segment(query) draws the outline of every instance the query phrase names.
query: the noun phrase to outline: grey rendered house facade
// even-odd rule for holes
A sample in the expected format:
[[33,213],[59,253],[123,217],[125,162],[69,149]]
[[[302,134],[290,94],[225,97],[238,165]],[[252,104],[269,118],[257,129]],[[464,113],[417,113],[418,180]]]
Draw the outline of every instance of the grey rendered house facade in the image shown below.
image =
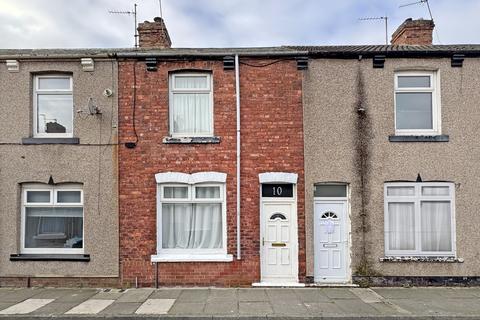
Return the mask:
[[0,50],[0,110],[1,114],[0,143],[0,285],[111,286],[116,284],[119,275],[118,266],[117,144],[117,61],[108,57],[108,51],[88,50]]
[[478,263],[480,235],[477,230],[480,223],[478,191],[480,168],[477,160],[480,156],[478,138],[480,115],[480,45],[439,45],[423,44],[419,45],[304,47],[298,49],[308,50],[310,57],[309,66],[305,73],[303,92],[304,106],[306,200],[307,277],[311,282],[342,283],[354,282],[380,285],[406,283],[415,284],[478,283],[480,268]]

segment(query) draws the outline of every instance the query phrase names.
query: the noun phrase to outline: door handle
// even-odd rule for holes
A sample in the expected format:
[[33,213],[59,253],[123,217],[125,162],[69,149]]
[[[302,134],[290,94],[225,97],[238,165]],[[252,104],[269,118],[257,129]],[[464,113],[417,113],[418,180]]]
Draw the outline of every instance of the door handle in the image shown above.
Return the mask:
[[282,242],[273,242],[272,245],[272,247],[285,247],[286,245],[286,243]]

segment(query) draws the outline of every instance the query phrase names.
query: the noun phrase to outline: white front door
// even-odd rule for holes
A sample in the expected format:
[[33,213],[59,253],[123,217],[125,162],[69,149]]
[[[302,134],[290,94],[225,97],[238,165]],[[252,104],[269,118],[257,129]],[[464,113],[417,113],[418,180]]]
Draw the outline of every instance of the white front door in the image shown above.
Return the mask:
[[348,240],[347,217],[347,201],[316,201],[314,215],[315,219],[314,226],[314,282],[343,283],[348,281],[347,269],[348,259]]
[[298,249],[297,228],[295,203],[291,202],[285,203],[278,203],[262,202],[262,209],[261,270],[261,280],[263,283],[282,284],[298,283]]

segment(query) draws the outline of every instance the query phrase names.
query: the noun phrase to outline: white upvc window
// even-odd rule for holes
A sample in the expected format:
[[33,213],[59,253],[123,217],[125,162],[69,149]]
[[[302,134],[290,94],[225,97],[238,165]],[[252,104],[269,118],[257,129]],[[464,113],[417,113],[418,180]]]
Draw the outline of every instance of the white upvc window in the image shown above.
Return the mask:
[[60,186],[53,186],[42,184],[25,184],[22,189],[22,207],[21,224],[22,228],[21,249],[21,253],[28,254],[81,254],[84,252],[83,241],[83,195],[82,186],[77,184],[67,184]]
[[174,137],[209,137],[213,136],[213,99],[212,78],[210,73],[188,73],[180,72],[170,74],[169,83],[169,101],[170,135]]
[[441,135],[441,110],[439,76],[438,72],[419,72],[399,72],[395,73],[395,131],[396,135]]
[[214,183],[200,183],[198,184],[162,184],[158,186],[159,214],[160,226],[158,231],[158,256],[168,259],[203,259],[208,260],[209,255],[213,260],[217,257],[226,257],[227,253],[225,185]]
[[50,74],[48,75],[38,75],[34,77],[33,108],[33,137],[48,137],[52,138],[59,137],[73,137],[73,104],[72,81],[72,76],[61,74]]
[[453,183],[427,182],[425,183],[388,183],[384,184],[385,240],[385,252],[386,256],[456,256],[455,241],[455,189]]

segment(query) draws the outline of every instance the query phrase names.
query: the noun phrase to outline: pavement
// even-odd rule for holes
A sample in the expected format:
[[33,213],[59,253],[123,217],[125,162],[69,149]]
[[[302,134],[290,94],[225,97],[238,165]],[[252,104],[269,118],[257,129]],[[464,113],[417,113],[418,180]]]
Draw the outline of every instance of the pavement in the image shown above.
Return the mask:
[[216,288],[172,288],[150,289],[81,289],[59,288],[0,288],[0,319],[84,319],[194,319],[289,319],[462,319],[480,319],[480,288],[465,288],[443,287],[439,288],[235,288],[228,289]]

